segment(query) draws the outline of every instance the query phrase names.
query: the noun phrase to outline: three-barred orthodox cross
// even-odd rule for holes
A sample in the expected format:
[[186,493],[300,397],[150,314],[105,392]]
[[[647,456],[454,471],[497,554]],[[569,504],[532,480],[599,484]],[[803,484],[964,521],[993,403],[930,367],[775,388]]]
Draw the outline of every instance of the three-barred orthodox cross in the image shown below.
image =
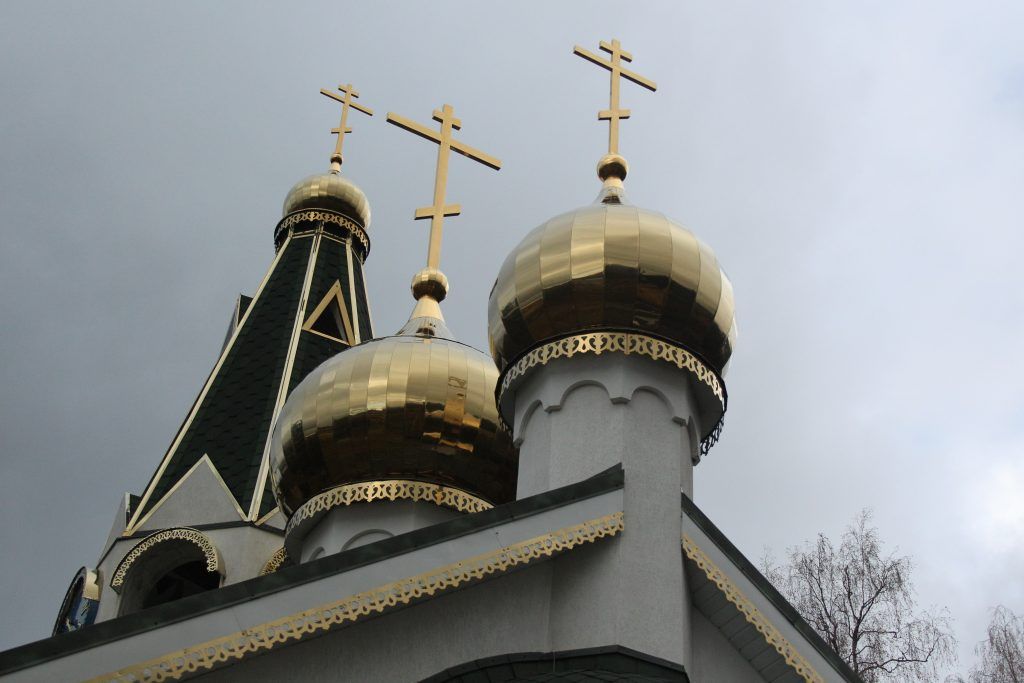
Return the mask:
[[373,116],[372,110],[353,101],[360,96],[351,84],[337,86],[337,90],[344,94],[344,97],[324,89],[319,90],[322,94],[342,104],[342,111],[339,126],[331,129],[332,134],[338,135],[334,152],[331,158],[331,171],[335,173],[339,172],[342,161],[342,149],[345,134],[351,133],[352,129],[347,126],[348,109],[353,108],[369,116]]
[[652,91],[656,91],[657,87],[655,83],[622,66],[623,62],[632,62],[632,55],[622,49],[619,40],[614,39],[609,43],[600,40],[600,49],[610,54],[610,59],[606,59],[578,46],[574,46],[574,53],[595,64],[610,71],[610,103],[608,109],[599,111],[598,120],[609,120],[609,132],[608,155],[618,154],[619,134],[619,120],[630,118],[630,110],[619,108],[620,77],[624,78]]
[[440,110],[434,110],[433,119],[440,123],[440,130],[436,131],[393,113],[387,113],[387,121],[399,127],[437,144],[438,150],[433,201],[432,206],[416,209],[414,219],[431,219],[431,226],[428,250],[427,268],[437,269],[439,265],[443,220],[445,216],[458,216],[462,208],[457,204],[445,205],[449,152],[454,151],[496,170],[500,170],[502,164],[499,160],[461,142],[453,139],[452,132],[461,128],[461,121],[455,117],[453,107],[445,103]]

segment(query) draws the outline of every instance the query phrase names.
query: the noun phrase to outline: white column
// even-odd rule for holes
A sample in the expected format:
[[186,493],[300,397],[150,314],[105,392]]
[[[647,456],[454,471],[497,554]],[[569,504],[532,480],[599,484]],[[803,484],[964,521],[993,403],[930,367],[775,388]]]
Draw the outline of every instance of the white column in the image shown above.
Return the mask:
[[670,364],[638,356],[611,353],[558,359],[534,370],[514,387],[515,437],[521,451],[517,496],[521,498],[576,482],[621,462],[625,472],[624,532],[616,538],[557,557],[552,588],[551,628],[554,651],[617,644],[690,666],[689,602],[680,543],[681,531],[680,490],[692,495],[693,461],[698,452],[700,428],[690,375]]

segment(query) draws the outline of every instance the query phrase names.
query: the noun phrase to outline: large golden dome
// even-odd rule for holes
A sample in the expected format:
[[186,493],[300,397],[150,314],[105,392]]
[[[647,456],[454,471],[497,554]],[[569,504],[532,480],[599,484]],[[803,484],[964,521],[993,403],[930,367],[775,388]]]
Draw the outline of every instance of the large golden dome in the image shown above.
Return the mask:
[[595,204],[557,216],[530,232],[506,258],[491,292],[489,303],[489,331],[492,354],[502,370],[525,352],[548,340],[588,331],[638,331],[685,347],[721,376],[732,353],[736,332],[732,284],[718,263],[713,251],[685,228],[657,212],[628,205],[617,188],[606,188]]
[[336,171],[327,173],[312,175],[296,183],[286,196],[283,207],[283,216],[302,210],[327,210],[342,214],[356,221],[364,229],[369,227],[371,214],[368,200],[360,188]]
[[[732,286],[711,249],[687,229],[657,212],[633,206],[626,202],[622,182],[626,172],[625,160],[611,155],[602,160],[598,174],[605,183],[596,203],[555,217],[530,232],[506,258],[490,294],[488,315],[491,352],[502,373],[500,395],[534,367],[560,356],[614,352],[638,354],[670,362],[691,372],[697,379],[705,434],[701,435],[704,451],[716,440],[727,402],[722,379],[737,336]],[[500,405],[503,417],[509,420],[504,399]]]
[[425,294],[421,283],[417,305],[408,324],[395,336],[375,339],[343,351],[317,368],[296,387],[286,402],[276,426],[271,457],[271,473],[274,492],[284,512],[289,516],[318,494],[355,484],[373,485],[417,482],[435,485],[432,496],[453,495],[488,506],[514,500],[518,457],[507,430],[499,422],[494,396],[498,372],[488,355],[451,339],[436,300]]

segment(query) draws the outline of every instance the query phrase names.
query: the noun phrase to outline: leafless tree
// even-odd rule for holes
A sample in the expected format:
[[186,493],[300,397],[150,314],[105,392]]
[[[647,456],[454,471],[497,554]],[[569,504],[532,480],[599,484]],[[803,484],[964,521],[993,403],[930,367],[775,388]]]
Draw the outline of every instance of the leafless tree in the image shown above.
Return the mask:
[[876,529],[871,524],[871,512],[865,509],[843,534],[838,547],[822,533],[815,542],[787,550],[787,563],[779,567],[767,555],[763,563],[764,573],[789,600],[805,619],[866,683],[925,681],[938,681],[942,669],[956,661],[955,642],[945,612],[926,611],[917,607],[911,580],[912,563],[909,557],[884,553]]
[[993,616],[987,631],[987,638],[976,647],[978,659],[970,674],[970,683],[1024,683],[1024,618],[1019,617],[1006,607],[1000,606],[993,610]]

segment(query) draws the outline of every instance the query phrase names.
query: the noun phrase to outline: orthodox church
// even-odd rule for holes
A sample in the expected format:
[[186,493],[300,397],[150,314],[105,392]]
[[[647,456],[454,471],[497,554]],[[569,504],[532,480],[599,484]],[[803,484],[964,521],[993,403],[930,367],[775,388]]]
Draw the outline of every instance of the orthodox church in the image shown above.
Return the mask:
[[577,47],[574,53],[610,72],[609,145],[596,170],[601,185],[595,201],[544,221],[507,256],[491,290],[487,312],[490,354],[458,342],[447,327],[441,307],[450,286],[440,267],[442,226],[460,207],[445,202],[451,151],[497,170],[501,161],[454,138],[461,125],[450,104],[432,112],[437,129],[391,113],[387,121],[438,146],[433,204],[414,213],[431,224],[426,267],[412,278],[413,311],[401,330],[374,330],[364,277],[371,249],[371,206],[364,192],[340,171],[350,112],[372,115],[351,85],[323,92],[342,106],[330,171],[304,178],[289,191],[273,235],[275,257],[253,296],[238,296],[220,356],[141,495],[125,494],[96,563],[78,570],[59,609],[52,637],[0,653],[0,678],[12,681],[157,681],[199,678],[205,681],[557,681],[826,682],[860,680],[692,501],[694,469],[718,439],[728,403],[724,375],[737,338],[732,287],[711,249],[688,230],[659,212],[630,204],[624,188],[629,166],[619,153],[620,87],[623,79],[653,91],[656,84],[626,67],[633,57],[616,41],[600,42],[601,54]]

